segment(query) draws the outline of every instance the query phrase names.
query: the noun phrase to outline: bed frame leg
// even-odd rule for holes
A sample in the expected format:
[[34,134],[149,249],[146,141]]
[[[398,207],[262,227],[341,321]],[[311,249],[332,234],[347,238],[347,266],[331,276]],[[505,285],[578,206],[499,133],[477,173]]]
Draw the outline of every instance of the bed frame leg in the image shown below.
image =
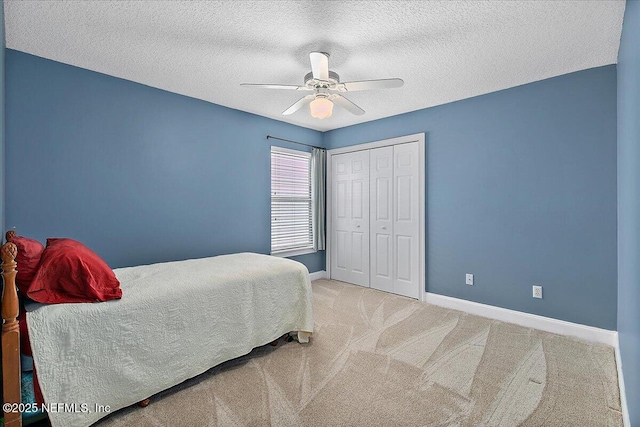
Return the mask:
[[[0,253],[2,260],[2,276],[4,280],[4,288],[2,296],[1,311],[3,321],[1,339],[2,343],[3,403],[21,404],[21,381],[19,325],[17,319],[19,311],[18,297],[15,283],[16,269],[15,258],[17,254],[17,248],[15,244],[9,242],[1,246]],[[4,426],[22,426],[21,412],[6,412]]]
[[297,339],[299,343],[309,343],[310,338],[312,334],[310,332],[298,331],[297,334]]
[[148,398],[143,400],[139,402],[138,401],[138,406],[142,408],[147,407],[150,403],[150,398]]

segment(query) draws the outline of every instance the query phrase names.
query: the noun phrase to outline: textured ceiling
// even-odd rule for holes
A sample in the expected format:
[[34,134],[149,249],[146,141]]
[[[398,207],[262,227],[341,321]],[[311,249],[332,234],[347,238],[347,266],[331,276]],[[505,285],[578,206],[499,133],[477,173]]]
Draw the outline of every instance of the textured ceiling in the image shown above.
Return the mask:
[[[6,44],[10,48],[226,106],[322,131],[333,129],[466,98],[588,68],[616,63],[625,1],[253,1],[23,1],[5,0]],[[322,120],[312,118],[306,108],[286,117],[280,113],[306,93],[242,88],[239,83],[303,84],[303,76],[310,71],[308,54],[312,51],[328,52],[330,69],[338,73],[342,81],[400,77],[406,82],[403,88],[344,94],[367,112],[362,116],[355,116],[336,107],[332,117]]]

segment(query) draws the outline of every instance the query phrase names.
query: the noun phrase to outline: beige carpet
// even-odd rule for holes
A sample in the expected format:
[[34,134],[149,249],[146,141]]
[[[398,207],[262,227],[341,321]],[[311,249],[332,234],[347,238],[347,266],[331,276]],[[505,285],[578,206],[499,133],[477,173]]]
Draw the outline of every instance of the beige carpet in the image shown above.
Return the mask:
[[227,363],[156,397],[147,408],[127,408],[100,422],[100,426],[497,426],[622,426],[622,420],[614,355],[612,348],[441,308],[394,295],[334,281],[320,280],[313,283],[316,328],[311,344],[282,343],[277,347],[263,347],[242,358]]

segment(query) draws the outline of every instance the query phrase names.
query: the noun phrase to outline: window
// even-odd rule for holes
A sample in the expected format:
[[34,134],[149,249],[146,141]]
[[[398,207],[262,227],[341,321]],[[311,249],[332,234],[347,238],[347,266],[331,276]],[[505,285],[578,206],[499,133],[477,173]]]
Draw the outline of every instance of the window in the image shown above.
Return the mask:
[[311,157],[310,153],[276,147],[271,147],[271,254],[276,255],[292,255],[313,252],[311,178]]

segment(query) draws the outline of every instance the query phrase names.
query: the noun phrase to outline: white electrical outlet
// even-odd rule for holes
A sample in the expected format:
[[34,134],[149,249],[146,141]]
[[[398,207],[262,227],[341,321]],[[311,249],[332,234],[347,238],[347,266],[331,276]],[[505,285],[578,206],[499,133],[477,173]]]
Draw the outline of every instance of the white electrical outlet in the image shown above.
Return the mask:
[[466,274],[466,284],[469,285],[473,285],[474,279],[474,278],[473,274]]
[[543,299],[542,298],[542,286],[538,286],[534,285],[533,288],[533,298]]

